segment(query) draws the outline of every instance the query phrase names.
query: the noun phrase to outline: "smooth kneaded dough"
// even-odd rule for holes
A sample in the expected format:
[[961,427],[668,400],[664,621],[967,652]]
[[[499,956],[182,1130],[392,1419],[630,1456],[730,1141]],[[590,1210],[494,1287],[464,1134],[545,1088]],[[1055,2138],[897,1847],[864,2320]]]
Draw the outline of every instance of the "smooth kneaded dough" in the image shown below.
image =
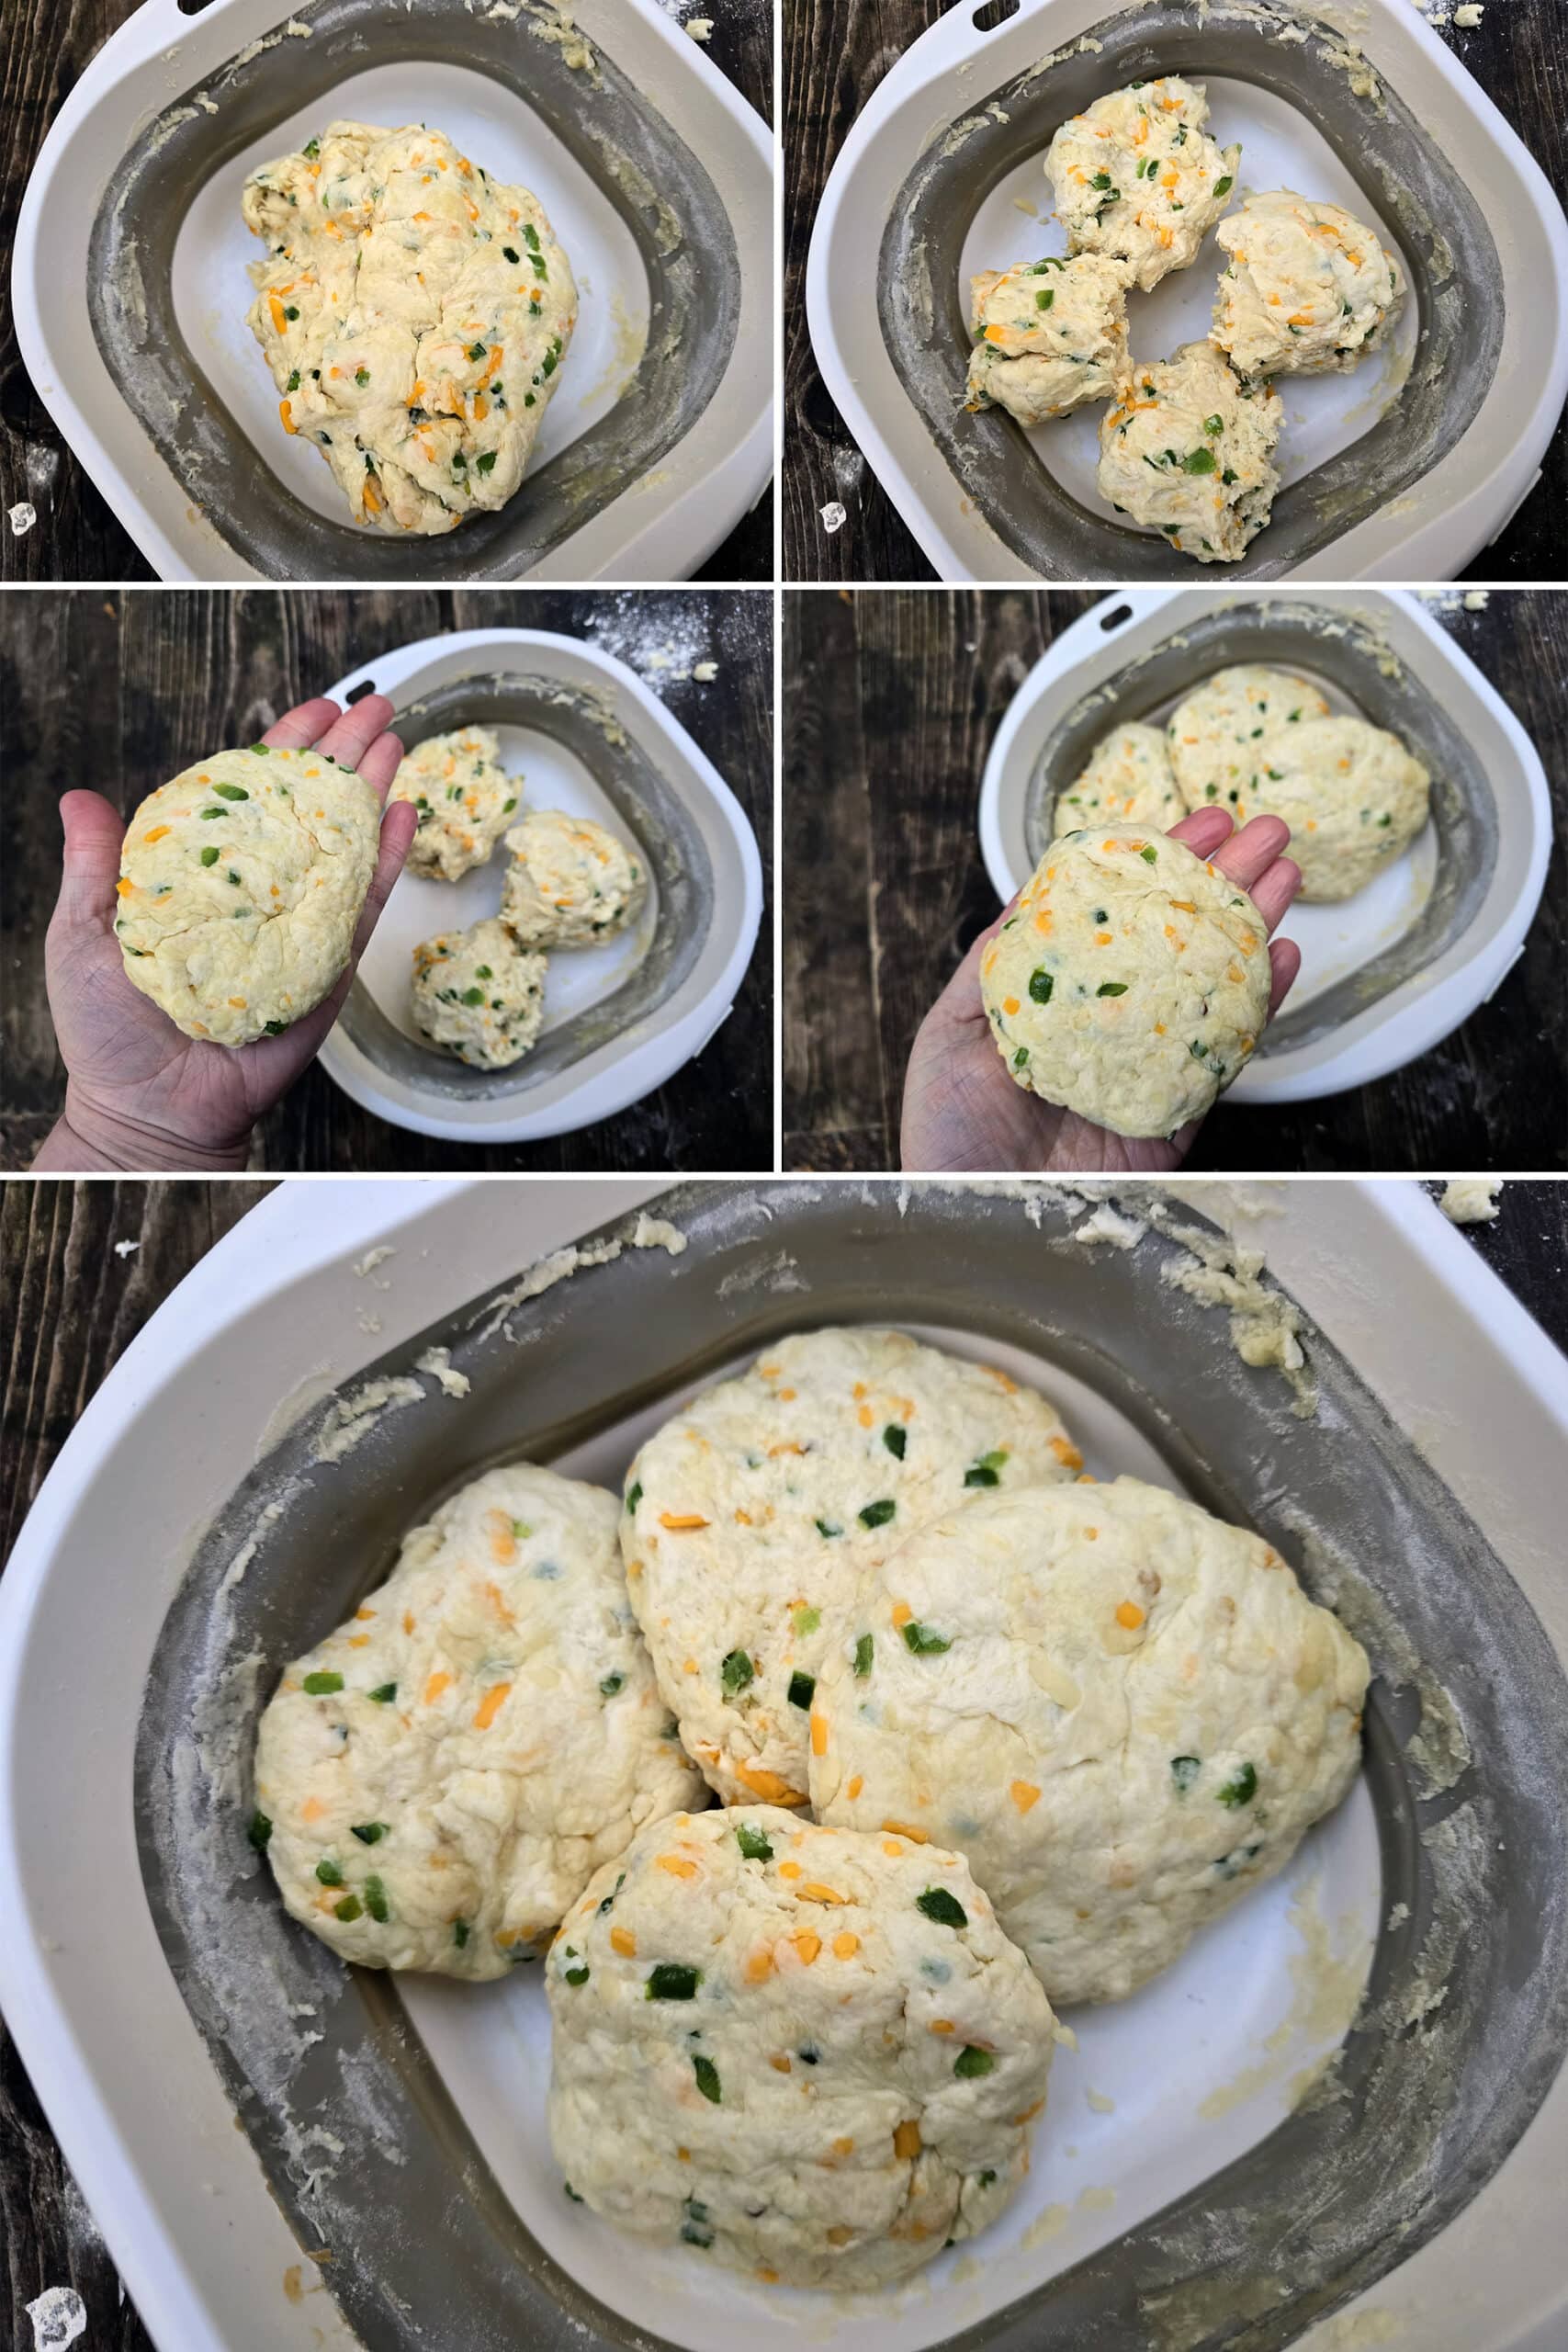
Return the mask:
[[1162,531],[1175,548],[1202,562],[1235,561],[1268,522],[1280,479],[1271,460],[1283,425],[1283,406],[1271,386],[1243,383],[1212,342],[1187,345],[1169,361],[1134,366],[1101,423],[1098,488],[1110,503],[1131,521]]
[[497,183],[437,131],[415,124],[394,130],[339,120],[302,151],[264,164],[244,185],[243,217],[268,251],[249,271],[259,292],[246,317],[276,379],[284,430],[312,439],[334,474],[356,520],[385,533],[445,534],[470,513],[501,509],[516,492],[574,329],[577,300],[571,271],[541,205],[528,190]]
[[613,1495],[538,1467],[519,1464],[490,1472],[464,1487],[406,1537],[393,1575],[333,1634],[288,1668],[259,1725],[254,1783],[267,1854],[288,1911],[351,1962],[484,1980],[534,1957],[598,1867],[615,1859],[644,1823],[702,1800],[702,1784],[676,1741],[627,1602],[615,1537],[618,1507]]
[[869,2288],[898,2278],[997,2218],[1027,2170],[1027,2124],[1044,2104],[1055,2023],[1044,1994],[958,1855],[894,1838],[827,1831],[764,1804],[660,1822],[640,1834],[620,1865],[602,1870],[567,1918],[546,1969],[554,2052],[548,2121],[555,2152],[572,2190],[613,2223],[774,2280],[812,2288]]
[[474,1068],[506,1068],[525,1056],[536,1041],[544,1017],[544,989],[547,959],[543,954],[521,948],[507,924],[491,918],[459,933],[440,934],[419,944],[413,952],[412,1007],[416,1024],[431,1042]]
[[622,1537],[632,1599],[667,1702],[679,1718],[685,1744],[724,1801],[805,1804],[812,1682],[838,1614],[852,1605],[876,1564],[914,1525],[992,1486],[1048,1483],[1070,1476],[1083,1463],[1050,1403],[994,1370],[923,1345],[898,1332],[854,1328],[794,1334],[769,1349],[750,1371],[699,1394],[644,1445],[628,1471]]
[[1258,746],[1262,760],[1256,793],[1258,811],[1278,816],[1292,828],[1289,853],[1303,871],[1302,899],[1312,901],[1342,901],[1363,888],[1414,840],[1427,820],[1429,774],[1395,736],[1354,716],[1331,716],[1278,729]]
[[1089,251],[1127,263],[1135,285],[1147,292],[1171,271],[1190,265],[1232,191],[1240,147],[1219,148],[1202,129],[1210,111],[1203,87],[1171,76],[1107,94],[1056,130],[1044,162],[1072,251]]
[[614,834],[592,820],[550,809],[528,814],[504,836],[513,861],[506,875],[502,916],[525,945],[548,948],[591,945],[628,927],[641,909],[648,890],[642,861]]
[[1163,731],[1137,721],[1118,726],[1098,744],[1081,775],[1056,795],[1053,813],[1053,831],[1057,834],[1112,821],[1165,831],[1186,816],[1187,809],[1175,780]]
[[[1307,1827],[1339,1803],[1356,1777],[1368,1659],[1337,1618],[1304,1597],[1292,1570],[1262,1539],[1157,1487],[1124,1476],[1110,1484],[998,1496],[919,1532],[879,1571],[875,1606],[849,1624],[824,1666],[818,1703],[828,1734],[812,1764],[812,1799],[825,1821],[863,1828],[895,1812],[964,1853],[1055,2003],[1122,1998],[1178,1956],[1196,1930],[1286,1863]],[[862,1629],[876,1635],[874,1669],[857,1679],[852,1653]],[[919,1652],[886,1635],[903,1618],[926,1629]]]
[[371,785],[321,753],[257,748],[221,752],[151,793],[132,816],[123,842],[116,928],[130,980],[187,1035],[235,1048],[291,1025],[326,997],[345,967],[378,857],[381,806]]
[[489,859],[518,805],[521,780],[509,777],[500,765],[498,741],[492,729],[469,727],[430,737],[409,752],[399,766],[389,798],[411,802],[419,811],[419,823],[407,862],[410,873],[426,878],[454,881]]
[[1030,427],[1089,401],[1110,399],[1129,363],[1125,297],[1128,273],[1122,265],[1086,254],[976,275],[971,281],[973,331],[976,338],[969,359],[967,404],[973,409],[999,404]]
[[1403,306],[1405,289],[1402,267],[1371,229],[1338,206],[1309,200],[1289,190],[1250,196],[1240,212],[1220,224],[1216,239],[1232,258],[1219,281],[1211,335],[1242,376],[1350,370],[1381,343]]
[[1233,814],[1238,827],[1270,808],[1264,790],[1269,779],[1262,748],[1273,734],[1329,715],[1329,705],[1317,688],[1302,677],[1267,665],[1243,664],[1223,669],[1206,679],[1179,705],[1168,724],[1168,748],[1177,783],[1190,810],[1218,802]]
[[1166,835],[1134,831],[1111,835],[1095,829],[1063,835],[1045,854],[1010,916],[981,956],[981,993],[996,1043],[1015,1082],[1123,1136],[1165,1136],[1205,1113],[1249,1058],[1266,1021],[1270,985],[1266,924],[1252,901],[1219,871]]

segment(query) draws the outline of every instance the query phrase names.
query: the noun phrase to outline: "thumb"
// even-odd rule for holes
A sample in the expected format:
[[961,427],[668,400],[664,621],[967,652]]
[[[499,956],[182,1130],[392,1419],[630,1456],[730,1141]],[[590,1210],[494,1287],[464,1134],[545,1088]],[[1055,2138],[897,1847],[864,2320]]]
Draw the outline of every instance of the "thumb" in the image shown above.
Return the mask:
[[56,908],[56,921],[67,927],[106,925],[112,919],[124,827],[115,808],[100,795],[82,788],[66,792],[60,804],[64,840],[62,883]]

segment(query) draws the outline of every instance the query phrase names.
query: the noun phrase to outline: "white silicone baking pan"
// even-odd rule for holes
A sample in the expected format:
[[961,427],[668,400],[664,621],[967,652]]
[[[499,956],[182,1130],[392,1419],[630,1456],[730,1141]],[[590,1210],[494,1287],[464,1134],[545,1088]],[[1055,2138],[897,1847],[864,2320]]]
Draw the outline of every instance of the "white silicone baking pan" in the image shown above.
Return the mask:
[[[269,1446],[324,1394],[532,1261],[657,1197],[650,1186],[611,1182],[283,1184],[216,1247],[141,1331],[88,1405],[28,1517],[0,1589],[0,2004],[53,2128],[160,2352],[297,2352],[355,2340],[332,2301],[356,2249],[336,2243],[318,2267],[289,2231],[166,1963],[149,1907],[130,1800],[142,1696],[160,1628],[207,1520]],[[555,2260],[637,2333],[695,2352],[729,2352],[739,2330],[766,2352],[838,2342],[905,2352],[986,2325],[1015,2296],[1060,2273],[1273,2131],[1295,2095],[1289,2086],[1342,2032],[1382,1906],[1379,1849],[1364,1788],[1311,1838],[1287,1877],[1251,1897],[1134,2002],[1077,2017],[1078,2048],[1060,2048],[1032,2174],[1005,2222],[897,2293],[846,2302],[772,2291],[674,2251],[643,2249],[565,2201],[544,2140],[547,2034],[536,1975],[479,1989],[401,1979],[397,1996],[503,2194]],[[1424,1194],[1409,1183],[1182,1187],[1187,1201],[1252,1245],[1400,1429],[1434,1454],[1449,1489],[1526,1596],[1558,1657],[1568,1657],[1568,1594],[1560,1541],[1568,1509],[1568,1365]],[[1503,2165],[1438,2233],[1327,2327],[1294,2338],[1308,2352],[1390,2344],[1418,2352],[1560,2352],[1568,2333],[1559,2187],[1568,2160],[1568,2075],[1558,2074]],[[1178,1484],[1158,1448],[1084,1382],[1049,1375],[1100,1475],[1127,1470]],[[810,1283],[789,1275],[761,1199],[749,1228],[724,1250],[722,1295],[790,1289],[808,1323]],[[561,1468],[614,1483],[661,1406],[559,1457]],[[462,1405],[431,1378],[413,1413],[446,1418],[460,1450]],[[300,2121],[299,2164],[331,2165],[332,2138]],[[529,1306],[506,1327],[526,1377]],[[234,1557],[229,1589],[251,1568],[255,1541]]]
[[[1402,729],[1435,776],[1434,802],[1452,821],[1428,824],[1405,853],[1348,901],[1293,905],[1281,929],[1302,947],[1303,967],[1280,1023],[1229,1091],[1229,1100],[1262,1103],[1330,1095],[1380,1078],[1433,1048],[1491,995],[1517,959],[1540,899],[1551,845],[1551,808],[1545,771],[1534,744],[1501,695],[1415,593],[1287,589],[1218,597],[1213,591],[1134,589],[1108,595],[1063,632],[1029,673],[1005,713],[985,764],[977,814],[981,849],[991,882],[1005,903],[1033,871],[1052,790],[1071,780],[1064,771],[1043,776],[1044,748],[1063,716],[1080,711],[1092,737],[1132,717],[1160,726],[1201,675],[1238,661],[1282,662],[1314,678],[1335,708]],[[1453,729],[1434,744],[1415,732],[1401,710],[1367,706],[1366,694],[1388,695],[1396,683],[1407,690],[1412,710]],[[1263,648],[1226,628],[1272,618],[1285,634]],[[1165,674],[1137,687],[1142,666],[1169,648]],[[1466,756],[1444,765],[1443,743]]]
[[756,944],[763,900],[760,854],[749,820],[716,769],[652,690],[626,663],[579,639],[527,629],[479,629],[420,639],[364,663],[327,691],[341,703],[373,690],[390,697],[408,742],[475,721],[495,726],[502,766],[521,780],[518,815],[557,808],[604,824],[640,854],[651,886],[640,918],[625,933],[595,947],[556,953],[547,961],[543,1032],[532,1053],[503,1073],[472,1071],[428,1045],[412,1020],[410,985],[413,947],[439,932],[459,930],[500,911],[507,849],[455,884],[403,874],[397,882],[341,1017],[321,1050],[327,1073],[365,1108],[415,1132],[476,1144],[532,1141],[589,1126],[638,1102],[697,1055],[728,1017]]
[[[1568,223],[1540,165],[1458,59],[1406,0],[1366,0],[1353,10],[1267,0],[1280,26],[1265,29],[1269,60],[1284,83],[1274,91],[1203,69],[1204,40],[1226,22],[1259,16],[1248,0],[1202,0],[1195,15],[1179,0],[1142,0],[1151,32],[1168,20],[1190,36],[1182,70],[1208,85],[1214,137],[1244,141],[1238,195],[1287,186],[1351,206],[1398,252],[1407,241],[1394,202],[1372,199],[1289,89],[1292,62],[1323,47],[1343,53],[1344,106],[1363,61],[1404,103],[1473,196],[1495,246],[1503,301],[1499,352],[1485,396],[1463,430],[1415,483],[1297,560],[1280,560],[1279,521],[1248,549],[1248,576],[1407,582],[1453,578],[1502,530],[1533,486],[1568,393]],[[966,325],[968,276],[1066,249],[1040,148],[1007,168],[988,164],[987,150],[1009,118],[995,94],[1031,68],[1098,48],[1096,30],[1128,11],[1111,0],[1022,0],[1002,22],[981,26],[991,7],[964,3],[950,8],[893,63],[843,142],[817,215],[806,277],[811,342],[827,387],[885,489],[940,576],[948,581],[1175,577],[1179,560],[1151,546],[1145,569],[1114,556],[1114,539],[1142,556],[1145,543],[1123,526],[1103,554],[1035,567],[1004,541],[932,435],[891,354],[880,312],[890,215],[908,201],[910,175],[936,155],[959,154],[972,169],[961,194],[968,216],[959,268]],[[1385,350],[1348,376],[1280,379],[1288,422],[1275,459],[1286,486],[1303,482],[1361,439],[1400,394],[1416,348],[1417,306],[1412,302]],[[1211,239],[1193,266],[1131,301],[1134,356],[1152,359],[1207,334],[1221,254]],[[1095,487],[1100,408],[1037,427],[1026,436],[1056,492],[1098,527],[1116,521]],[[928,279],[891,298],[930,325],[942,320],[949,288]],[[957,420],[956,463],[966,464],[964,430],[975,422],[1002,431],[996,419]]]
[[[616,169],[591,141],[563,137],[507,88],[432,51],[416,13],[364,0],[384,41],[387,22],[407,21],[406,51],[354,69],[351,27],[344,71],[333,86],[237,146],[227,123],[239,77],[260,55],[274,73],[303,72],[313,35],[344,37],[337,0],[307,0],[291,16],[282,0],[212,0],[197,15],[172,0],[146,0],[75,80],[47,137],[21,205],[11,268],[17,337],[33,383],[77,457],[163,580],[226,582],[272,576],[349,579],[379,576],[405,544],[351,531],[332,561],[259,567],[213,526],[177,457],[190,406],[218,401],[237,421],[250,461],[334,530],[348,514],[316,452],[278,430],[275,389],[243,319],[253,293],[245,267],[261,250],[240,219],[239,196],[252,168],[317,133],[329,118],[437,123],[499,176],[535,189],[572,260],[581,296],[579,327],[519,499],[537,473],[616,410],[645,344],[659,342],[648,274],[624,214],[629,201],[653,216],[660,196],[629,164]],[[773,140],[766,125],[656,0],[581,0],[562,16],[536,0],[500,0],[480,12],[526,56],[561,24],[597,42],[708,175],[733,239],[739,316],[717,387],[671,448],[617,489],[614,458],[568,492],[578,519],[536,559],[462,556],[463,532],[413,546],[433,571],[457,562],[455,576],[639,582],[688,577],[757,502],[773,471]],[[105,191],[141,143],[172,137],[188,124],[209,144],[186,195],[173,254],[171,315],[205,382],[173,388],[167,404],[176,454],[163,453],[103,353],[89,302],[89,249]],[[128,285],[120,307],[134,344],[139,301]]]

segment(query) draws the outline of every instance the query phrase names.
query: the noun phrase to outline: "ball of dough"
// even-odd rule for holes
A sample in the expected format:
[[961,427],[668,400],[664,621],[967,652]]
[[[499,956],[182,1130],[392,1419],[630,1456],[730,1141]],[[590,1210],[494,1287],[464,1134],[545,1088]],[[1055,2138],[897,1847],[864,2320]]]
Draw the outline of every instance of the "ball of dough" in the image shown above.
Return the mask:
[[1262,758],[1256,789],[1258,808],[1281,818],[1292,830],[1289,854],[1302,868],[1303,900],[1339,902],[1364,888],[1420,832],[1428,814],[1429,774],[1394,735],[1353,716],[1332,716],[1277,729],[1258,746]]
[[288,1911],[351,1962],[485,1980],[534,1957],[597,1869],[621,1854],[642,1824],[703,1800],[702,1784],[676,1741],[628,1605],[615,1537],[618,1503],[604,1491],[528,1464],[492,1470],[461,1489],[406,1538],[393,1573],[335,1633],[289,1667],[261,1720],[254,1766],[258,1829]]
[[1237,560],[1269,520],[1280,479],[1271,461],[1283,424],[1283,406],[1271,386],[1243,383],[1211,342],[1185,345],[1172,360],[1134,367],[1101,424],[1098,486],[1102,496],[1131,521],[1164,533],[1176,549],[1204,563]]
[[1350,370],[1381,344],[1402,309],[1406,288],[1400,265],[1370,227],[1336,205],[1313,201],[1288,190],[1248,197],[1241,211],[1220,224],[1216,239],[1232,258],[1219,280],[1211,336],[1243,376]]
[[219,752],[152,793],[132,816],[123,842],[116,928],[129,978],[187,1035],[235,1048],[290,1026],[327,997],[344,970],[377,863],[381,808],[372,786],[321,753],[258,748]]
[[525,946],[558,948],[591,945],[628,927],[642,908],[648,888],[642,860],[612,832],[592,820],[551,809],[528,814],[504,836],[513,861],[506,876],[502,915]]
[[547,959],[543,954],[521,948],[508,926],[492,918],[459,933],[440,934],[419,944],[413,952],[412,1008],[417,1026],[431,1042],[474,1068],[505,1068],[522,1058],[536,1042],[544,1016],[544,988]]
[[1316,687],[1299,676],[1268,665],[1246,664],[1230,666],[1207,678],[1178,706],[1168,725],[1168,749],[1178,785],[1190,810],[1217,802],[1228,808],[1238,826],[1270,807],[1261,789],[1267,781],[1262,747],[1276,732],[1329,716],[1329,705]]
[[501,509],[516,492],[575,326],[577,297],[570,268],[539,202],[528,190],[502,184],[468,160],[439,130],[335,121],[303,150],[262,165],[244,185],[243,220],[266,245],[266,258],[249,266],[259,293],[246,316],[278,387],[283,430],[310,438],[331,468],[356,521],[385,533],[445,534],[472,513]]
[[1165,831],[1188,813],[1174,776],[1163,731],[1137,721],[1120,725],[1099,743],[1079,776],[1056,795],[1053,811],[1053,831],[1057,835],[1078,829],[1115,822]]
[[1249,1058],[1265,1024],[1270,988],[1266,924],[1251,900],[1221,872],[1165,834],[1070,832],[1054,842],[981,959],[981,994],[998,1050],[1017,1084],[1123,1136],[1167,1136],[1208,1110]]
[[[963,1852],[1055,2003],[1122,1998],[1178,1956],[1196,1930],[1284,1866],[1308,1827],[1341,1802],[1358,1770],[1368,1659],[1337,1618],[1304,1597],[1292,1572],[1262,1539],[1161,1489],[1124,1476],[1108,1485],[1005,1494],[919,1531],[879,1571],[875,1605],[849,1624],[824,1665],[819,1702],[828,1736],[812,1764],[812,1797],[824,1821],[864,1829],[893,1815]],[[852,1648],[862,1633],[876,1640],[873,1670],[857,1679]]]
[[430,737],[409,752],[399,766],[389,798],[411,802],[419,811],[419,823],[407,861],[409,872],[423,878],[455,881],[490,858],[518,805],[521,780],[509,777],[500,765],[498,741],[492,729],[470,727]]
[[1125,299],[1127,274],[1123,266],[1089,254],[1065,259],[1046,259],[1001,272],[980,273],[971,279],[973,331],[976,338],[969,360],[967,405],[973,410],[1000,404],[1027,427],[1038,424],[1089,401],[1110,399],[1129,364]]
[[1169,272],[1190,265],[1231,193],[1240,152],[1238,145],[1221,150],[1202,130],[1210,112],[1204,87],[1171,76],[1107,94],[1056,130],[1044,162],[1073,252],[1092,252],[1125,262],[1138,288],[1149,291]]
[[1043,2107],[1055,2025],[1046,1997],[958,1855],[899,1839],[826,1831],[764,1804],[660,1822],[639,1835],[619,1866],[602,1870],[566,1920],[547,1967],[554,2052],[548,2121],[556,2154],[575,2194],[617,2225],[800,2287],[863,2289],[897,2279],[996,2219],[1027,2169],[1026,2123]]
[[631,1593],[667,1702],[681,1721],[684,1742],[724,1800],[805,1804],[812,1687],[836,1617],[852,1605],[876,1563],[918,1522],[992,1487],[1065,1480],[1083,1465],[1051,1404],[997,1372],[888,1331],[853,1328],[795,1334],[772,1346],[750,1371],[699,1394],[644,1444],[629,1470],[622,1534]]

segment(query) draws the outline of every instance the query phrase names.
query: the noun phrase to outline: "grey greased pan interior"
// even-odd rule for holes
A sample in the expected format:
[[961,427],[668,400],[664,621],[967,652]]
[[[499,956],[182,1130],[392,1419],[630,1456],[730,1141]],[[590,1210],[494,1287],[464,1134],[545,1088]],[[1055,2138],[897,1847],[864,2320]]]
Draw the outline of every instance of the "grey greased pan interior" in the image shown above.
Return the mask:
[[[738,335],[741,292],[736,242],[722,201],[701,161],[602,50],[590,72],[511,7],[471,13],[464,0],[420,0],[416,10],[375,0],[317,0],[298,9],[312,38],[258,43],[224,71],[222,108],[211,114],[184,91],[121,158],[98,204],[89,247],[88,313],[97,347],[117,388],[192,498],[231,548],[260,573],[277,579],[351,579],[400,582],[515,579],[655,466],[692,428],[716,391]],[[634,378],[610,413],[534,472],[502,511],[470,518],[447,536],[392,539],[317,514],[268,469],[206,377],[180,330],[173,288],[175,251],[183,218],[211,173],[317,97],[330,113],[333,90],[354,74],[423,56],[483,75],[540,118],[603,190],[634,238],[649,277],[650,337]]]
[[970,338],[960,262],[968,231],[984,199],[1010,171],[1045,150],[1057,126],[1109,90],[1167,74],[1248,81],[1287,101],[1314,125],[1381,214],[1394,224],[1410,263],[1420,341],[1402,393],[1354,444],[1277,496],[1270,523],[1238,564],[1204,567],[1210,578],[1268,579],[1280,576],[1405,492],[1459,440],[1478,412],[1496,372],[1505,323],[1501,267],[1490,229],[1461,175],[1392,87],[1363,96],[1345,55],[1328,41],[1302,42],[1299,13],[1285,0],[1258,0],[1247,15],[1211,16],[1205,0],[1152,0],[1094,25],[1091,48],[1075,44],[987,94],[987,119],[961,141],[933,141],[906,178],[890,209],[877,272],[880,322],[894,368],[943,457],[1003,545],[1044,579],[1145,582],[1191,580],[1194,567],[1161,540],[1082,505],[1056,481],[1025,436],[997,409],[970,416],[962,408]]
[[[1568,2049],[1568,1685],[1534,1611],[1450,1492],[1337,1352],[1308,1327],[1318,1411],[1298,1418],[1280,1381],[1240,1365],[1224,1318],[1156,1278],[1177,1245],[1152,1233],[1134,1254],[1077,1248],[1065,1203],[948,1191],[775,1185],[677,1187],[659,1205],[688,1239],[681,1257],[634,1250],[521,1303],[505,1289],[465,1306],[355,1379],[355,1399],[436,1344],[474,1384],[457,1419],[418,1411],[379,1420],[326,1472],[316,1448],[343,1415],[331,1396],[288,1430],[226,1502],[198,1546],[164,1625],[139,1727],[135,1802],[143,1876],[164,1954],[300,2245],[335,2248],[332,2291],[373,2352],[423,2346],[661,2346],[598,2302],[547,2256],[502,2195],[414,2033],[389,1976],[345,1969],[288,1919],[245,1837],[254,1724],[283,1664],[333,1627],[389,1569],[404,1530],[491,1460],[552,1456],[807,1319],[933,1323],[1021,1345],[1096,1387],[1149,1437],[1198,1500],[1265,1533],[1342,1612],[1373,1657],[1365,1767],[1379,1824],[1384,1901],[1409,1913],[1380,1936],[1364,2007],[1329,2081],[1247,2156],[985,2324],[987,2352],[1069,2344],[1100,2352],[1147,2352],[1152,2314],[1186,2346],[1273,2352],[1423,2245],[1477,2194],[1523,2132]],[[720,1282],[762,1239],[798,1266],[810,1299]],[[289,2004],[305,1997],[320,2037],[303,2044]]]

